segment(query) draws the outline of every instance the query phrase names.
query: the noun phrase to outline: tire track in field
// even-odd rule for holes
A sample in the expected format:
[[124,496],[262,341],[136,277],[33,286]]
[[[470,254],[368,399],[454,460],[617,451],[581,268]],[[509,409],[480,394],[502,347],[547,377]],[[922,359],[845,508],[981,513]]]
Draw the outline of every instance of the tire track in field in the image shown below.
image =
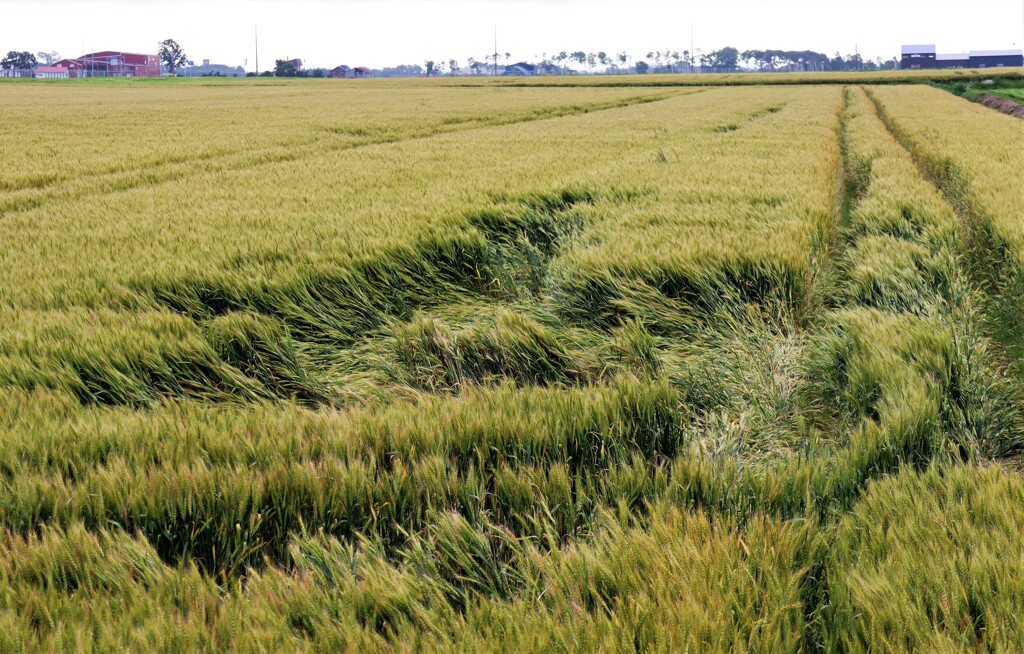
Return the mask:
[[[981,403],[985,396],[1000,394],[1003,387],[982,375],[962,372],[977,369],[996,371],[981,348],[944,354],[956,380],[938,388],[944,398],[920,402],[908,388],[925,388],[937,382],[917,358],[928,359],[928,350],[907,357],[894,333],[909,333],[942,314],[947,314],[938,327],[951,330],[952,343],[977,343],[978,334],[972,327],[971,299],[976,291],[974,280],[955,255],[953,243],[928,232],[928,225],[936,226],[937,215],[926,210],[904,216],[912,228],[890,241],[918,246],[943,261],[941,278],[930,276],[922,266],[913,272],[927,290],[918,296],[921,305],[896,301],[896,295],[865,295],[847,284],[854,281],[853,266],[875,255],[896,257],[889,249],[872,251],[872,240],[879,234],[870,227],[879,214],[874,203],[881,197],[892,197],[891,183],[898,178],[917,183],[917,190],[934,183],[914,154],[883,117],[878,107],[853,96],[853,86],[843,89],[844,101],[837,128],[842,163],[837,173],[839,195],[836,207],[836,232],[831,236],[825,262],[827,302],[817,312],[822,327],[834,333],[837,327],[853,342],[869,340],[872,344],[847,360],[850,371],[886,368],[890,380],[902,374],[902,385],[879,383],[877,398],[848,418],[837,412],[834,420],[862,440],[855,448],[874,460],[844,495],[842,511],[852,510],[870,481],[894,474],[905,464],[931,467],[939,453],[935,442],[942,442],[952,456],[968,458],[985,446],[983,433],[974,429],[979,425],[993,426],[997,414]],[[810,627],[805,636],[808,651],[828,651],[829,631],[816,617],[833,604],[834,583],[827,554],[812,559],[803,594],[805,616]],[[892,145],[876,150],[854,137],[874,130],[890,138]],[[926,424],[933,415],[941,422],[934,430],[932,445],[906,424]],[[861,419],[876,427],[880,438],[873,445],[856,426]],[[871,123],[858,122],[858,115],[869,115],[873,105],[881,120]],[[823,533],[832,533],[834,521],[826,520]],[[885,404],[900,406],[899,411],[885,410]],[[855,447],[851,435],[850,452]]]
[[475,117],[462,121],[434,126],[402,135],[388,134],[359,141],[338,143],[320,138],[296,145],[277,144],[254,151],[239,150],[183,160],[179,159],[136,167],[125,171],[105,172],[51,180],[40,186],[16,191],[6,196],[0,196],[0,218],[41,207],[53,201],[80,199],[187,179],[206,172],[235,172],[270,164],[296,161],[316,156],[378,145],[388,145],[425,139],[446,134],[470,132],[491,127],[513,125],[623,108],[661,101],[681,95],[692,95],[706,89],[695,89],[689,93],[672,92],[653,95],[635,96],[620,100],[582,105],[563,105],[524,115],[500,116],[495,118]]
[[863,88],[879,118],[891,135],[911,157],[923,178],[931,184],[947,202],[957,217],[964,235],[963,254],[965,273],[971,285],[982,299],[984,312],[983,327],[993,346],[993,352],[1001,369],[1012,372],[1013,392],[1019,406],[1024,406],[1024,309],[1021,302],[1024,292],[1024,277],[1014,260],[1007,244],[994,230],[990,222],[974,205],[970,193],[968,175],[950,160],[930,158],[896,122],[869,88]]
[[[851,229],[857,210],[866,199],[875,181],[868,170],[865,176],[859,166],[859,154],[852,145],[851,133],[856,127],[856,113],[853,87],[842,88],[842,105],[837,117],[836,133],[840,154],[836,176],[836,193],[831,233],[824,235],[821,251],[814,258],[818,262],[819,286],[815,304],[807,309],[816,327],[826,332],[840,329],[845,339],[856,331],[850,321],[841,319],[844,311],[878,311],[889,320],[909,314],[891,307],[879,307],[844,292],[843,287],[850,280],[848,266],[850,256],[857,257],[857,248],[864,235]],[[875,409],[882,400],[880,388],[878,398],[871,404],[871,412],[844,417],[841,413],[825,409],[837,428],[855,434],[859,420],[866,420],[879,426],[889,442],[873,454],[875,465],[865,467],[861,477],[832,500],[839,502],[840,512],[822,515],[821,533],[830,541],[834,538],[836,521],[841,514],[852,509],[871,481],[893,474],[904,462],[901,456],[888,460],[882,454],[890,446],[905,455],[913,455],[914,450],[907,447],[908,440],[900,434],[899,424]],[[814,551],[807,564],[808,573],[801,581],[801,597],[807,627],[801,637],[807,652],[829,651],[828,644],[833,637],[829,626],[821,620],[822,613],[833,604],[833,580],[830,573],[831,564],[828,549]],[[891,349],[885,342],[884,331],[877,335],[878,347],[870,353],[876,365],[885,358],[893,361]],[[921,374],[907,363],[912,376]],[[852,439],[844,451],[849,452],[853,446]],[[859,448],[862,452],[870,449],[862,444]]]

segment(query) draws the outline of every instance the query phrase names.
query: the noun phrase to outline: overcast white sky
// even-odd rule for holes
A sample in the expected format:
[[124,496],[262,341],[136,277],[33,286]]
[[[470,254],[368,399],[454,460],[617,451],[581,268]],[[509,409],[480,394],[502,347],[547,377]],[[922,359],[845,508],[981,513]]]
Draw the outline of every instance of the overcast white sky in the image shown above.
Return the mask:
[[307,66],[364,65],[372,67],[456,58],[464,65],[468,57],[482,58],[493,50],[493,29],[498,24],[498,52],[510,52],[515,61],[569,50],[628,52],[641,59],[651,49],[689,50],[691,22],[694,26],[696,48],[705,52],[729,45],[742,49],[809,49],[829,53],[852,53],[856,46],[866,58],[896,56],[903,43],[937,43],[941,52],[1020,47],[1024,44],[1024,2],[1020,0],[698,0],[687,1],[649,0],[212,0],[201,1],[133,0],[84,1],[76,0],[0,0],[0,50],[57,51],[66,57],[104,49],[155,53],[158,40],[175,38],[192,59],[254,68],[254,26],[259,28],[260,68],[271,68],[274,58],[302,58]]

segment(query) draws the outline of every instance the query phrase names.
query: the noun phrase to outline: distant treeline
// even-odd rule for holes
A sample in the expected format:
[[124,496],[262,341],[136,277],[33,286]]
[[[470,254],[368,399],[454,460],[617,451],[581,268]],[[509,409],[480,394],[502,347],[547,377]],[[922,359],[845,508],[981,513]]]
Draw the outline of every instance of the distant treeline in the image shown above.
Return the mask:
[[813,51],[749,50],[739,54],[739,59],[752,65],[759,70],[772,71],[798,70],[805,71],[830,71],[863,70],[894,69],[898,68],[898,61],[894,58],[885,61],[880,58],[873,60],[863,58],[859,53],[844,56],[837,52],[831,57],[823,53]]
[[[817,72],[898,69],[898,60],[864,59],[859,53],[844,55],[837,53],[832,56],[815,51],[761,50],[740,51],[732,46],[710,51],[649,51],[641,58],[635,58],[625,51],[610,55],[605,52],[564,51],[527,60],[514,61],[510,53],[478,59],[469,56],[464,66],[458,59],[427,59],[423,65],[407,64],[371,70],[373,77],[402,77],[476,75],[523,75],[525,70],[534,75],[684,73],[719,73],[743,71],[781,72],[786,71]],[[261,72],[262,76],[293,77],[328,77],[331,70],[324,68],[295,69],[289,60],[277,60],[274,70]]]
[[477,59],[470,57],[464,67],[457,59],[440,58],[425,61],[423,66],[415,64],[373,70],[375,77],[398,77],[432,75],[461,75],[520,74],[514,70],[521,63],[529,64],[537,74],[555,75],[572,74],[716,73],[749,70],[772,72],[789,71],[840,71],[898,69],[898,61],[894,58],[888,60],[863,58],[859,53],[844,55],[837,52],[833,56],[809,50],[798,51],[778,50],[751,50],[741,51],[731,46],[708,52],[683,50],[648,51],[643,57],[636,57],[624,51],[610,55],[604,52],[563,51],[550,56],[546,54],[522,61],[514,60],[509,53]]

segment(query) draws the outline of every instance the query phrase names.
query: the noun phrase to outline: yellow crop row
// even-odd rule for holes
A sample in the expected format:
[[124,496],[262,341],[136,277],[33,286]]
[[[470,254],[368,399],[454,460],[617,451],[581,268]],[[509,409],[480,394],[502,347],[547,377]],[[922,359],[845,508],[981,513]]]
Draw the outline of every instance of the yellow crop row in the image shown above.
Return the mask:
[[594,89],[571,93],[554,89],[513,90],[491,89],[457,89],[409,85],[401,91],[402,102],[389,101],[391,90],[330,84],[210,84],[170,87],[140,84],[121,87],[31,85],[13,84],[4,87],[3,123],[0,127],[0,146],[6,165],[0,175],[0,192],[45,188],[87,178],[95,184],[109,177],[144,171],[159,173],[178,164],[213,165],[244,157],[268,157],[400,139],[492,123],[522,120],[619,102],[639,96],[660,94],[658,90]]

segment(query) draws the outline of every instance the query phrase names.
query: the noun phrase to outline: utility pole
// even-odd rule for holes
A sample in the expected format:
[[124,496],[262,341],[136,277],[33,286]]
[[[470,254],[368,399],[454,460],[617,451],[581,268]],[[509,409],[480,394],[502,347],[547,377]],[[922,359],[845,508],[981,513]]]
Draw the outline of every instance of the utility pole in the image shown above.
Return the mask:
[[693,63],[695,58],[694,39],[694,25],[691,21],[691,46],[689,59],[690,69],[690,73],[694,73],[694,68]]
[[497,45],[497,27],[495,24],[494,31],[494,50],[493,59],[494,63],[493,68],[493,74],[496,78],[497,74],[498,50]]
[[254,27],[255,43],[255,58],[256,76],[259,77],[260,71],[258,61],[258,26]]

